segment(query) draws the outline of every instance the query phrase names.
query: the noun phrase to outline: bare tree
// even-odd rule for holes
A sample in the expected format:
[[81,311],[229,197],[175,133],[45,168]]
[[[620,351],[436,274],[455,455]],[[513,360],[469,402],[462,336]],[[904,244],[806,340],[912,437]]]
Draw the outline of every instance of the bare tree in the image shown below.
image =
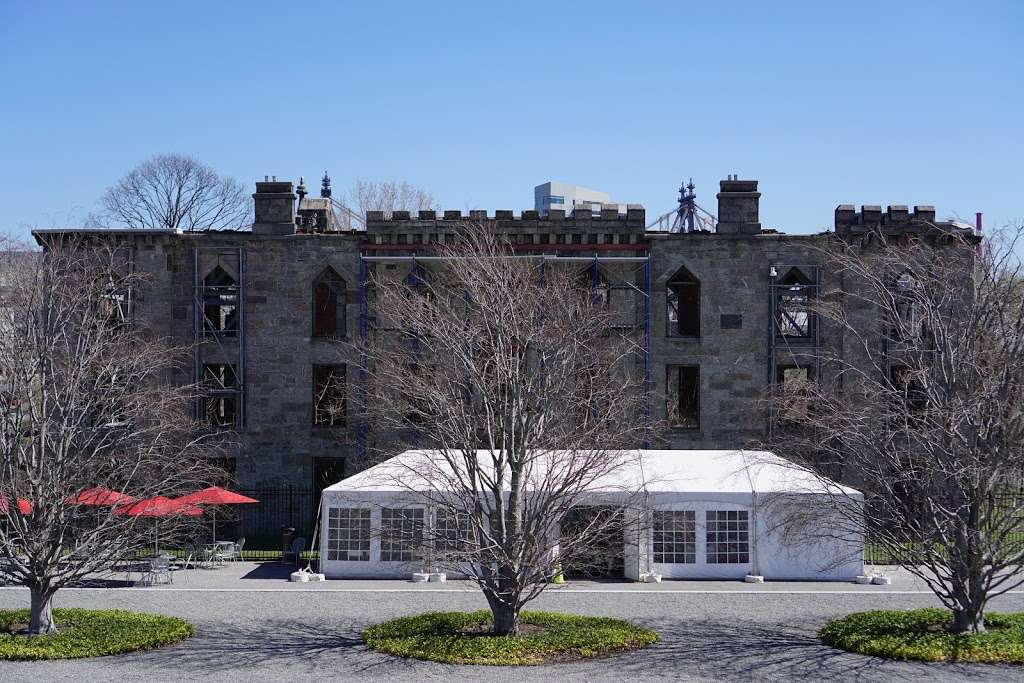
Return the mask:
[[614,530],[621,551],[623,518],[634,504],[635,489],[615,483],[633,468],[649,431],[638,332],[613,329],[608,293],[591,278],[591,264],[554,265],[537,257],[516,257],[489,225],[469,224],[460,244],[439,249],[443,257],[427,270],[418,261],[407,271],[380,269],[370,279],[377,325],[365,344],[347,350],[365,356],[365,396],[359,401],[383,451],[393,452],[397,446],[426,449],[413,459],[382,464],[378,470],[432,518],[415,511],[383,530],[382,543],[414,543],[426,563],[469,576],[482,590],[492,610],[496,634],[516,634],[521,607],[541,594],[554,574],[586,562]]
[[401,210],[413,212],[435,208],[436,204],[434,197],[428,191],[404,181],[375,181],[358,178],[349,193],[350,208],[359,215],[365,217],[367,211],[383,211],[388,218],[394,211]]
[[[55,237],[42,253],[19,253],[10,247],[0,260],[0,329],[4,338],[0,348],[0,550],[3,574],[31,590],[31,634],[57,631],[50,606],[56,591],[129,555],[152,541],[153,520],[126,514],[123,506],[114,505],[119,494],[145,500],[157,495],[172,496],[206,486],[216,474],[208,458],[215,449],[209,435],[195,431],[189,411],[192,388],[175,381],[182,354],[130,324],[130,294],[141,276],[129,268],[123,251],[102,243]],[[172,516],[160,522],[163,533],[181,532],[184,518]]]
[[186,231],[240,229],[251,223],[251,198],[236,180],[220,176],[210,167],[190,157],[178,155],[158,155],[136,167],[105,192],[100,201],[105,212],[104,216],[92,216],[90,220],[92,224],[141,229],[170,229]]
[[[769,447],[820,476],[838,475],[865,494],[866,511],[836,488],[830,506],[844,514],[848,532],[860,534],[912,574],[919,576],[954,614],[954,632],[983,632],[987,601],[1024,583],[1024,513],[1021,484],[1024,462],[1024,298],[1020,263],[1013,250],[1019,230],[1008,239],[977,246],[972,235],[947,234],[935,226],[925,235],[888,240],[878,233],[862,244],[835,239],[825,254],[835,284],[810,306],[834,343],[826,346],[820,381],[777,388],[769,402],[776,421]],[[812,530],[817,511],[805,508],[800,513]]]

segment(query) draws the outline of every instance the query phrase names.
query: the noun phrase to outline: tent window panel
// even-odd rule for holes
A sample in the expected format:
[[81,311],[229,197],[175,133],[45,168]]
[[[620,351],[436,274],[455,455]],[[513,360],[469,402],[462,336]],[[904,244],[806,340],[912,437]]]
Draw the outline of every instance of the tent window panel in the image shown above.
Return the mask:
[[666,411],[668,420],[671,426],[678,428],[697,429],[700,425],[699,396],[699,366],[667,366]]
[[706,512],[706,551],[708,564],[745,564],[749,562],[749,511],[733,510],[712,510]]
[[346,401],[346,365],[315,365],[313,369],[313,382],[314,402],[313,421],[315,426],[339,426],[345,424],[347,408]]
[[370,552],[371,510],[366,508],[330,508],[328,512],[328,560],[343,561],[359,561],[368,562],[370,558]]
[[472,536],[471,519],[469,513],[442,508],[437,510],[435,518],[434,541],[435,550],[443,556],[449,556],[464,553],[472,547]]
[[667,332],[669,336],[682,337],[700,337],[700,282],[683,267],[668,282],[666,288],[667,316]]
[[665,564],[694,564],[696,560],[696,541],[695,512],[691,510],[683,511],[658,511],[654,512],[653,539],[653,562]]
[[420,508],[382,508],[381,543],[381,553],[380,562],[410,562],[419,558],[422,545],[424,510]]

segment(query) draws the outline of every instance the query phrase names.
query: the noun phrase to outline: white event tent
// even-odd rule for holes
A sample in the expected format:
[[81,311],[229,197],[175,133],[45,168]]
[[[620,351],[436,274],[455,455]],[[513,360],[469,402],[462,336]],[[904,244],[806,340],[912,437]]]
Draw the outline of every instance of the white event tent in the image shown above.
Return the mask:
[[[762,575],[766,580],[852,580],[863,568],[863,537],[850,529],[849,509],[863,506],[863,495],[853,489],[819,479],[771,452],[734,450],[633,450],[613,477],[594,485],[583,505],[621,504],[629,497],[637,523],[623,524],[623,578],[635,580],[651,572],[667,578],[706,579],[741,579],[748,574]],[[420,568],[416,562],[381,559],[381,521],[393,510],[423,508],[422,524],[432,524],[431,513],[418,491],[437,493],[424,477],[444,466],[436,451],[410,450],[323,489],[320,537],[320,571],[330,578],[404,578]],[[801,517],[800,529],[793,528],[796,517]],[[481,452],[482,463],[491,459]]]

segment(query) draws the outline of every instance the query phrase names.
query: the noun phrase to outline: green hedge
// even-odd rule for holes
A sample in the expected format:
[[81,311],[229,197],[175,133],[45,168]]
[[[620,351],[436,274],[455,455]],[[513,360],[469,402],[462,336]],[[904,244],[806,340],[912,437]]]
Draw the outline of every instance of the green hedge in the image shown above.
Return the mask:
[[400,656],[446,663],[496,665],[533,665],[547,662],[583,659],[648,647],[660,641],[656,633],[623,620],[545,612],[522,612],[519,623],[544,628],[542,633],[502,637],[461,633],[466,629],[491,628],[491,612],[484,610],[475,612],[437,612],[396,619],[367,628],[363,633],[364,641],[373,649]]
[[951,610],[928,608],[908,611],[872,611],[856,613],[832,621],[819,631],[819,637],[825,644],[855,653],[900,660],[976,662],[983,663],[1024,663],[1024,613],[1003,614],[997,613],[986,613],[986,633],[954,636],[949,630],[953,619]]
[[12,624],[28,623],[30,612],[25,610],[0,610],[0,659],[15,660],[36,660],[74,658],[101,656],[155,648],[172,644],[192,636],[196,632],[191,623],[179,618],[117,610],[54,609],[53,614],[60,632],[51,635],[29,636],[10,634]]

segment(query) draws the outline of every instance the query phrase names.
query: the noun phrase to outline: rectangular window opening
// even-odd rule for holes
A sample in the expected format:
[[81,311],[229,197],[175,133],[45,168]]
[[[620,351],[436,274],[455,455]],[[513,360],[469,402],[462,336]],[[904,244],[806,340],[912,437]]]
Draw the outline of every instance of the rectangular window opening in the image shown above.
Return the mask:
[[340,426],[345,424],[346,418],[346,365],[314,365],[313,370],[314,414],[314,426]]
[[667,380],[667,415],[670,425],[677,428],[696,429],[700,427],[699,400],[700,389],[699,385],[700,379],[699,366],[667,366],[666,372]]
[[204,364],[203,382],[207,391],[207,395],[205,399],[205,419],[210,426],[219,427],[233,427],[238,426],[238,412],[240,396],[237,376],[234,366],[229,364]]

